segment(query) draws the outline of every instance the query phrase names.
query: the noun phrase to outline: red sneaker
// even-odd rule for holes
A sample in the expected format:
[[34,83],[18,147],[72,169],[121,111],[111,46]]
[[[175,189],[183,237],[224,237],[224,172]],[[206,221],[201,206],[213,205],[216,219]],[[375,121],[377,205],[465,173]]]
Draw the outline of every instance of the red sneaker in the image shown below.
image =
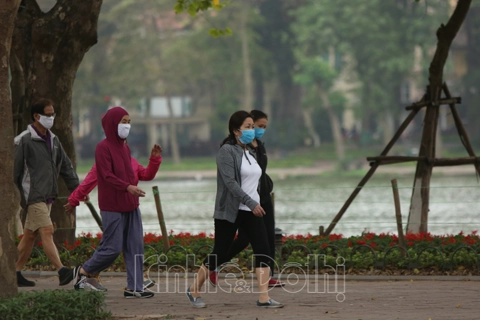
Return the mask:
[[218,281],[218,272],[216,271],[214,271],[210,273],[209,280],[210,284],[215,287],[217,285]]
[[278,280],[272,278],[269,280],[268,287],[281,287],[285,285],[286,284]]

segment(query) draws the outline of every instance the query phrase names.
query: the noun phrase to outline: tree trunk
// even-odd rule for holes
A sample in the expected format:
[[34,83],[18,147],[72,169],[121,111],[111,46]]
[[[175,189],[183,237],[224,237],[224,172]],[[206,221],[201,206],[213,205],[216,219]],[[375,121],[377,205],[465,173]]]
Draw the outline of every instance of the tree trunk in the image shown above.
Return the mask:
[[267,115],[271,117],[272,113],[272,99],[274,87],[271,82],[264,82],[263,89],[264,87],[263,94],[263,105],[262,109]]
[[261,37],[259,40],[263,47],[272,53],[272,63],[275,69],[275,76],[273,77],[277,85],[274,92],[272,103],[275,107],[269,118],[274,119],[275,126],[284,127],[290,137],[295,137],[302,122],[301,116],[297,111],[301,101],[301,96],[299,87],[293,83],[293,75],[297,62],[294,56],[294,50],[296,41],[291,29],[291,25],[297,18],[287,12],[300,6],[303,1],[290,1],[264,0],[262,1],[257,1],[261,16],[263,20],[261,28],[258,32]]
[[252,76],[252,68],[250,60],[250,56],[248,38],[247,30],[248,30],[247,26],[248,12],[249,7],[245,5],[242,11],[240,33],[241,38],[242,56],[244,76],[244,104],[241,108],[249,112],[253,109],[254,103],[254,84]]
[[331,106],[330,101],[327,94],[320,88],[319,91],[323,106],[326,110],[330,120],[333,139],[334,139],[335,147],[337,156],[337,160],[340,162],[344,160],[345,156],[345,151],[344,144],[341,131],[341,127],[340,122],[337,116]]
[[[18,14],[12,44],[12,73],[13,109],[23,112],[23,119],[17,127],[17,134],[25,129],[30,121],[30,106],[38,99],[42,97],[53,99],[56,115],[55,124],[52,130],[59,138],[66,153],[75,168],[75,153],[72,132],[72,114],[71,110],[72,90],[76,72],[85,54],[97,41],[97,22],[102,0],[88,0],[80,1],[58,0],[53,8],[47,13],[43,13],[35,0],[23,0]],[[75,240],[75,221],[70,220],[69,215],[65,214],[63,207],[69,194],[63,181],[59,182],[58,197],[53,206],[51,216],[53,223],[58,228],[54,237],[56,243],[60,244],[67,240],[71,243]]]
[[384,115],[383,126],[383,139],[384,145],[388,144],[392,138],[395,132],[394,131],[394,122],[395,124],[394,116],[391,109],[386,109],[383,114]]
[[302,113],[304,121],[305,126],[309,134],[313,141],[313,147],[317,148],[321,146],[321,142],[320,138],[318,134],[315,130],[312,120],[312,108],[302,108]]
[[5,0],[0,3],[0,42],[0,118],[3,122],[0,128],[0,135],[2,139],[0,143],[0,252],[0,298],[9,298],[17,295],[17,287],[15,267],[15,262],[17,259],[17,251],[15,243],[15,214],[17,213],[18,199],[15,195],[15,186],[13,182],[13,156],[14,151],[13,134],[13,123],[11,101],[11,95],[9,87],[9,61],[11,42],[15,19],[20,2],[20,0]]
[[169,125],[169,129],[170,143],[172,155],[173,160],[174,164],[180,164],[181,161],[180,156],[180,152],[177,137],[177,125],[173,119],[174,117],[173,110],[171,102],[171,98],[168,94],[167,97],[167,103],[169,114],[172,120]]
[[[439,107],[437,103],[441,96],[441,90],[443,82],[443,71],[451,44],[464,20],[471,4],[471,0],[459,0],[455,9],[446,26],[442,24],[437,33],[437,39],[438,39],[436,51],[429,68],[429,83],[426,100],[431,102],[427,107],[425,116],[419,155],[421,157],[435,158],[436,133],[438,123]],[[407,228],[407,232],[417,233],[422,232],[428,232],[429,190],[432,171],[432,164],[424,161],[419,161],[417,165],[414,182]]]

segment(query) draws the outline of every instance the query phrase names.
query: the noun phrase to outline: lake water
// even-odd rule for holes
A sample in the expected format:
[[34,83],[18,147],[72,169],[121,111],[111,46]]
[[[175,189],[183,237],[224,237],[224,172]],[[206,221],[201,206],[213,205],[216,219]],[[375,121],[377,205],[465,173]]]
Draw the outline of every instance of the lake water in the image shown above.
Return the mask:
[[[287,234],[318,234],[320,224],[326,229],[361,179],[361,177],[352,178],[311,176],[300,178],[274,179],[275,189],[276,225]],[[159,225],[152,190],[152,186],[158,186],[167,229],[176,232],[213,233],[213,214],[216,184],[216,180],[212,179],[198,181],[193,180],[169,181],[156,180],[149,182],[141,182],[138,186],[147,192],[147,196],[139,201],[143,217],[144,231],[160,233]],[[391,179],[396,178],[400,189],[401,207],[404,226],[407,223],[409,204],[413,182],[413,176],[396,176],[387,172],[370,180],[351,205],[332,233],[340,233],[345,236],[358,235],[365,230],[377,233],[386,232],[397,233],[391,183]],[[468,233],[480,228],[480,186],[472,168],[472,175],[452,176],[432,176],[430,196],[429,231],[434,234],[455,234],[461,231]],[[86,205],[82,203],[77,211],[77,232],[100,232]],[[91,194],[91,202],[98,207],[96,188]]]

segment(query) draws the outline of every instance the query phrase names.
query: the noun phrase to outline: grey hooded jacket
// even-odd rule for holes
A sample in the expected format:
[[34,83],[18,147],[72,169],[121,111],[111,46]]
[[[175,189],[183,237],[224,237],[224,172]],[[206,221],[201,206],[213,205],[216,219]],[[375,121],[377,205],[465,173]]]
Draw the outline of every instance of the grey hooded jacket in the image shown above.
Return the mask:
[[[236,144],[224,144],[219,150],[216,158],[217,168],[217,191],[216,195],[214,217],[215,219],[226,220],[234,224],[238,214],[240,203],[245,205],[252,210],[259,204],[241,189],[241,175],[240,171],[242,162],[242,158],[244,151],[240,145]],[[256,157],[254,152],[248,147],[248,152],[254,157]]]
[[50,130],[50,135],[52,148],[52,152],[49,151],[47,144],[36,132],[29,124],[26,130],[16,137],[14,140],[16,146],[15,150],[14,171],[14,182],[20,191],[21,197],[21,206],[24,208],[33,203],[44,202],[51,198],[56,198],[58,193],[58,186],[57,184],[58,176],[61,175],[70,191],[75,190],[79,184],[79,180],[77,175],[73,168],[70,160],[66,155],[62,146],[58,138]]

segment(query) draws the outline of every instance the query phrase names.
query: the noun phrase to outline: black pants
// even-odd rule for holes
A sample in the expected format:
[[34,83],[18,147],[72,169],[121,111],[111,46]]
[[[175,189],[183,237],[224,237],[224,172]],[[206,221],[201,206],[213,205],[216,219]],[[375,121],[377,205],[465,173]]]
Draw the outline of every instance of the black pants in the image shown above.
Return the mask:
[[[270,258],[268,264],[271,270],[271,276],[273,276],[276,268],[275,263],[275,227],[274,210],[272,200],[270,195],[266,195],[261,197],[261,205],[266,213],[263,218],[265,227],[264,234],[265,232],[267,237],[268,243],[268,255]],[[247,247],[250,242],[249,241],[247,233],[241,227],[239,230],[238,236],[233,243],[228,252],[227,257],[227,262],[237,255]]]
[[235,224],[224,220],[215,219],[215,239],[213,252],[207,256],[203,263],[205,264],[210,271],[212,271],[222,264],[229,261],[228,254],[234,240],[238,229],[242,230],[247,240],[247,244],[250,243],[255,255],[255,267],[265,267],[270,265],[269,258],[270,253],[269,245],[265,229],[264,218],[255,216],[251,211],[239,210]]

